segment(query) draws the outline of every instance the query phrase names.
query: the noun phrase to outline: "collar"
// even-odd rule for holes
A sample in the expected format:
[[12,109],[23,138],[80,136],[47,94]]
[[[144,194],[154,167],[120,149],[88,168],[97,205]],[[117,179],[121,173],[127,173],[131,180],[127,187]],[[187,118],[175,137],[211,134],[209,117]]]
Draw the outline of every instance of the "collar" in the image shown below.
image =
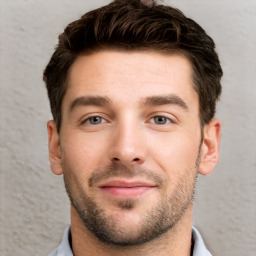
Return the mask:
[[[69,225],[65,230],[62,241],[58,248],[49,255],[50,256],[74,256],[70,245],[71,237],[71,228]],[[194,227],[192,227],[192,235],[193,247],[193,251],[192,256],[211,256],[210,252],[208,251],[200,234],[198,230]]]
[[192,227],[192,235],[193,247],[193,251],[192,255],[195,256],[212,256],[208,250],[207,249],[204,243],[203,239],[198,230],[194,227]]

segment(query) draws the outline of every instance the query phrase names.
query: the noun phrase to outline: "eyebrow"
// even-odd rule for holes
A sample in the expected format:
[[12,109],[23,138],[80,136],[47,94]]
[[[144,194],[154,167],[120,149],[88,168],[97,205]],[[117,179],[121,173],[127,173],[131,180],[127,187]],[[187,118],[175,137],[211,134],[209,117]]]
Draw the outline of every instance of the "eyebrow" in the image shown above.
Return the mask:
[[[186,103],[179,96],[172,94],[170,95],[154,96],[146,97],[143,101],[141,105],[144,106],[152,106],[169,105],[167,104],[175,105],[187,111],[189,110],[189,109]],[[70,111],[77,107],[90,106],[88,105],[99,106],[108,106],[112,104],[111,100],[107,97],[97,96],[81,96],[83,97],[76,98],[70,105]]]
[[165,105],[172,104],[170,105],[175,105],[187,111],[189,110],[189,109],[187,105],[183,99],[182,99],[178,96],[174,94],[172,94],[170,95],[154,96],[148,97],[143,101],[142,105],[147,106],[152,106]]
[[79,107],[92,105],[97,106],[104,106],[109,105],[111,104],[111,100],[107,97],[97,96],[81,96],[83,97],[76,98],[70,105],[70,110],[71,112],[74,108]]

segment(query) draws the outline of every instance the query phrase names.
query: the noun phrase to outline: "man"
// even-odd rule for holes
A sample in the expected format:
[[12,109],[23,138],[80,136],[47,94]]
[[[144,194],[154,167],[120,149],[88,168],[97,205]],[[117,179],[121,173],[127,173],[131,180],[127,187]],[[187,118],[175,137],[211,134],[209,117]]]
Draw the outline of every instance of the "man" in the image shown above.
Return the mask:
[[61,245],[50,255],[160,255],[189,256],[210,255],[199,233],[192,225],[192,213],[195,184],[198,173],[206,175],[212,172],[218,161],[220,132],[220,121],[214,117],[216,102],[220,96],[221,88],[220,81],[222,72],[214,43],[201,27],[192,20],[185,17],[179,10],[150,1],[126,0],[116,0],[108,5],[85,14],[78,20],[71,23],[59,37],[59,43],[44,73],[44,77],[54,120],[48,122],[49,154],[52,172],[57,175],[63,174],[66,188],[71,202],[71,226],[66,229]]

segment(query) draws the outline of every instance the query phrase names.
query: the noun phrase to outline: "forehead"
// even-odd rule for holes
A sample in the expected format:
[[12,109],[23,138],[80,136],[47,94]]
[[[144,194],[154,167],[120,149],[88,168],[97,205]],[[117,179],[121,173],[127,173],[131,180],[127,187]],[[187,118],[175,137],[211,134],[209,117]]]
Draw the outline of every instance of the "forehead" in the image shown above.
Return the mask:
[[121,100],[130,104],[134,104],[138,98],[155,95],[172,94],[176,94],[188,99],[192,97],[197,98],[197,94],[193,88],[192,69],[190,62],[185,56],[176,54],[166,54],[157,52],[139,51],[130,51],[104,50],[91,54],[78,57],[71,67],[68,79],[68,87],[63,102],[65,104],[77,97],[91,95],[108,96],[114,100]]

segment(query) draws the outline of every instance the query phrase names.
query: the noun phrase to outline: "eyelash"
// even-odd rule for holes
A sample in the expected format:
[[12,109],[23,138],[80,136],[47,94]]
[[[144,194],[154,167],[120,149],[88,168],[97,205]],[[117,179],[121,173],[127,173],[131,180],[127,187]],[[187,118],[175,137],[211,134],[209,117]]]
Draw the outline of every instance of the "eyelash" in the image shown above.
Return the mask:
[[[101,124],[106,122],[107,120],[101,116],[97,115],[93,115],[95,116],[91,116],[82,121],[81,124],[87,124],[92,125],[92,126]],[[102,121],[99,123],[93,123],[91,122],[94,118],[95,119],[97,118],[101,120]],[[103,121],[104,119],[104,122],[101,122]]]
[[[164,125],[169,124],[174,122],[169,118],[161,115],[156,115],[158,116],[155,116],[149,119],[151,120],[149,121],[154,120],[153,123],[157,125]],[[158,118],[160,118],[164,120],[164,122],[162,123],[157,123],[156,120]]]
[[[87,118],[81,122],[82,126],[84,124],[86,124],[94,126],[102,124],[108,121],[103,117],[99,115],[94,115]],[[172,123],[174,123],[175,122],[171,119],[162,115],[155,115],[149,119],[149,122],[156,125],[166,125]],[[164,121],[161,123],[157,123],[157,118],[159,122],[159,117],[160,118]],[[95,119],[100,119],[98,123]],[[96,123],[93,123],[93,118],[95,122],[96,121]],[[160,121],[161,122],[161,119]]]

